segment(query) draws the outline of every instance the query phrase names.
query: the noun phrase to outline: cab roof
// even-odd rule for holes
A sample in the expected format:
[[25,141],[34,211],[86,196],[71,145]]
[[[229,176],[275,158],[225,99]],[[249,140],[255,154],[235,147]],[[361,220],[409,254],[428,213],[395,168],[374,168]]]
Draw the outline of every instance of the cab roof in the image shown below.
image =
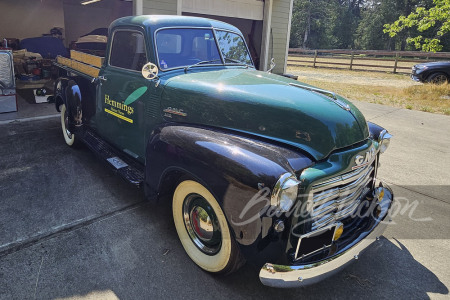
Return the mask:
[[206,18],[185,16],[169,15],[142,15],[140,16],[131,16],[120,18],[114,21],[110,26],[110,30],[118,26],[137,26],[146,28],[148,30],[154,31],[160,28],[171,27],[202,27],[222,29],[238,32],[241,31],[236,27],[227,23],[211,19]]

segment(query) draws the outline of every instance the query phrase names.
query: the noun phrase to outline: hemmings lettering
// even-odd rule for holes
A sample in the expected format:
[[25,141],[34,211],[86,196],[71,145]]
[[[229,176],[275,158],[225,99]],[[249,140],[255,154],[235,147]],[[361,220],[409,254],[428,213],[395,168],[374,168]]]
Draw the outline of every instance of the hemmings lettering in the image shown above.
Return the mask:
[[124,111],[129,115],[134,114],[134,108],[126,105],[123,103],[118,102],[111,99],[110,100],[110,96],[105,94],[105,104],[109,105],[118,109],[122,111]]

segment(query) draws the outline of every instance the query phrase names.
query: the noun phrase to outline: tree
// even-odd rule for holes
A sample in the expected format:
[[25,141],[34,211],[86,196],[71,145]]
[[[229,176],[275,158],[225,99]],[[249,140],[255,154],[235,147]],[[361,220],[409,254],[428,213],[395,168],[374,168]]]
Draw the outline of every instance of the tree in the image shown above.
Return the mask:
[[361,15],[362,17],[358,25],[354,39],[355,39],[354,44],[357,49],[388,50],[394,50],[397,48],[401,50],[405,50],[406,44],[406,40],[411,30],[406,30],[398,34],[393,38],[383,33],[384,24],[393,22],[398,19],[401,15],[406,15],[410,14],[419,1],[429,1],[427,0],[383,0],[381,1],[367,1],[363,7]]
[[408,37],[407,42],[414,45],[416,49],[420,49],[423,51],[433,51],[431,52],[441,51],[443,48],[441,41],[450,30],[450,0],[433,0],[434,6],[428,9],[424,7],[417,7],[415,12],[409,14],[407,17],[401,16],[393,23],[384,25],[384,32],[389,34],[389,36],[394,37],[405,29],[412,28],[417,29],[420,34],[414,37]]
[[292,20],[290,44],[291,47],[313,48],[321,48],[321,39],[325,36],[324,31],[324,21],[326,17],[327,5],[324,0],[296,0],[294,3]]
[[295,0],[293,10],[290,44],[291,47],[314,48],[349,48],[353,47],[353,34],[355,33],[360,17],[360,10],[363,0]]

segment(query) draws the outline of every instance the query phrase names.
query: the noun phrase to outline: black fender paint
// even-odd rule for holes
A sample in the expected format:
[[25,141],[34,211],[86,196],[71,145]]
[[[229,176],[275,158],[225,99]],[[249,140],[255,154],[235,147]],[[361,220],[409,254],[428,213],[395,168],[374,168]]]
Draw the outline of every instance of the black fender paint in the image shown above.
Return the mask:
[[[300,153],[287,148],[218,130],[171,124],[165,127],[160,128],[149,141],[146,154],[145,183],[146,188],[159,193],[164,188],[165,178],[174,172],[185,174],[204,185],[214,196],[221,206],[227,218],[231,231],[239,245],[243,254],[246,259],[252,258],[256,252],[261,253],[270,243],[266,240],[274,240],[271,235],[273,222],[272,218],[261,216],[260,212],[271,203],[266,201],[259,201],[244,214],[243,219],[239,218],[249,201],[263,189],[271,191],[281,175],[287,172],[298,175],[301,171],[314,163],[310,158]],[[278,243],[275,258],[284,252],[282,243]],[[255,215],[260,217],[248,224],[238,224]],[[265,199],[270,200],[270,193]]]
[[55,81],[54,85],[54,89],[55,107],[58,112],[60,112],[60,107],[62,104],[66,104],[66,96],[65,91],[68,84],[69,79],[65,77],[60,77]]
[[69,117],[69,130],[74,132],[76,127],[82,126],[82,109],[81,105],[82,99],[80,88],[74,80],[69,80],[65,91],[66,99],[66,107]]
[[88,124],[90,119],[95,115],[95,108],[96,85],[94,85],[87,79],[80,77],[61,77],[56,80],[54,89],[55,101],[55,105],[58,112],[60,112],[60,105],[65,104],[69,117],[69,130],[77,133],[83,124]]
[[370,138],[376,141],[378,140],[380,133],[386,129],[376,124],[371,122],[367,122],[370,136]]

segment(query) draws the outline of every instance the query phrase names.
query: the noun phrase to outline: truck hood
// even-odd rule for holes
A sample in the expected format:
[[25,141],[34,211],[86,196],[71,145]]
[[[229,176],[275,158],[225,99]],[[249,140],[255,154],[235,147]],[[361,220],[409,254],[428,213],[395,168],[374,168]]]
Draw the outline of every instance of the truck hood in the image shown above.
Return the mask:
[[229,129],[263,137],[297,147],[307,152],[317,160],[324,159],[334,150],[352,145],[368,138],[369,134],[366,120],[357,108],[345,99],[339,97],[339,99],[350,106],[350,111],[345,110],[329,97],[325,95],[295,86],[289,84],[299,82],[280,76],[258,71],[245,69],[224,69],[217,71],[210,71],[206,72],[190,70],[185,74],[173,77],[166,81],[162,97],[162,107],[164,118],[168,121],[177,122]]

